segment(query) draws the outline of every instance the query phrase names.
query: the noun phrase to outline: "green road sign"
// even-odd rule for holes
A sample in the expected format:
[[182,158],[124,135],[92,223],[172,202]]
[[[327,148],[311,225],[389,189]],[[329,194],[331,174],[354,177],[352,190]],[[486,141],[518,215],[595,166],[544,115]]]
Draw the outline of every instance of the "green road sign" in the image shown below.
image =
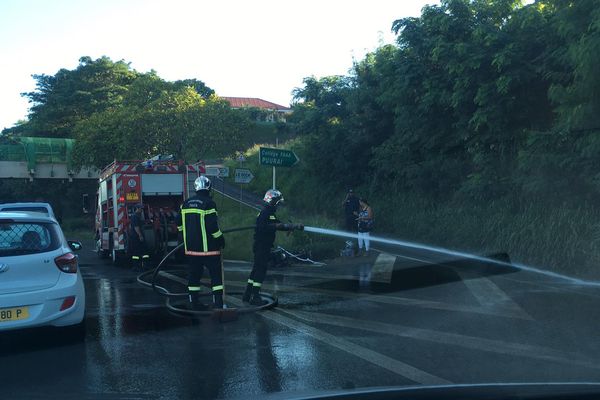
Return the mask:
[[284,149],[270,148],[260,147],[259,156],[259,161],[260,165],[272,166],[277,167],[290,167],[296,164],[300,160],[297,156],[293,151]]

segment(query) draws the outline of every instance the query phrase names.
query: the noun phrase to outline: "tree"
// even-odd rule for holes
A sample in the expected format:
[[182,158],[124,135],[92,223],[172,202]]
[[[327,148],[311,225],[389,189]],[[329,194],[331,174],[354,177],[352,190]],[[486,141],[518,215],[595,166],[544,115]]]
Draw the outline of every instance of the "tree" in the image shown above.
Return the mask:
[[81,165],[94,165],[100,167],[109,163],[114,159],[145,159],[157,154],[173,154],[176,158],[194,161],[198,159],[234,153],[237,149],[236,144],[243,131],[248,130],[249,121],[241,111],[231,109],[228,103],[214,96],[204,99],[191,87],[176,89],[153,91],[166,84],[151,78],[143,79],[144,87],[153,89],[148,91],[134,90],[125,98],[122,106],[108,109],[94,114],[77,125],[75,129],[77,142],[75,150],[76,162]]
[[183,80],[179,80],[174,82],[174,89],[181,89],[186,87],[190,87],[194,89],[200,96],[204,98],[208,98],[211,96],[215,95],[214,90],[206,86],[205,83],[196,79],[187,79]]
[[94,61],[89,57],[81,57],[77,68],[73,71],[62,69],[52,76],[43,74],[33,76],[36,81],[36,91],[21,94],[32,104],[30,109],[29,120],[23,132],[28,135],[56,137],[72,137],[75,124],[84,120],[92,114],[120,104],[129,86],[140,74],[132,70],[129,64],[122,61],[114,62],[107,57],[102,57]]
[[[315,172],[323,177],[345,184],[349,177],[374,187],[416,191],[434,198],[470,197],[476,199],[493,199],[511,195],[528,186],[528,179],[537,166],[555,162],[571,174],[578,168],[589,172],[595,182],[600,180],[591,160],[598,155],[596,141],[590,135],[556,135],[552,133],[559,125],[587,129],[596,124],[598,94],[597,75],[594,71],[598,55],[598,4],[592,0],[574,3],[564,0],[547,0],[524,6],[517,0],[443,0],[440,5],[424,7],[420,17],[396,20],[392,26],[398,37],[396,46],[383,46],[354,65],[350,77],[305,78],[304,87],[295,90],[294,120],[300,133],[309,137]],[[328,168],[319,168],[325,161],[321,154],[327,154]],[[541,186],[551,187],[550,183],[540,181]]]

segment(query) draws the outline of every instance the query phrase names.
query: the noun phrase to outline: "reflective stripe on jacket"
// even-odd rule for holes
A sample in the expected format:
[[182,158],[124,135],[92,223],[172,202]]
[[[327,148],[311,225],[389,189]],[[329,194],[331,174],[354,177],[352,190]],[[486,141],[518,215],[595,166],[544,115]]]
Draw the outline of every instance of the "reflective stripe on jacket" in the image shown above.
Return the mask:
[[273,247],[276,234],[276,225],[280,222],[275,215],[276,208],[269,206],[265,206],[257,216],[254,237],[254,247],[256,247],[269,249]]
[[218,215],[215,204],[211,197],[207,194],[201,192],[183,203],[177,220],[178,224],[178,230],[182,232],[183,236],[185,254],[195,256],[204,256],[219,255],[224,241],[223,237],[218,225]]

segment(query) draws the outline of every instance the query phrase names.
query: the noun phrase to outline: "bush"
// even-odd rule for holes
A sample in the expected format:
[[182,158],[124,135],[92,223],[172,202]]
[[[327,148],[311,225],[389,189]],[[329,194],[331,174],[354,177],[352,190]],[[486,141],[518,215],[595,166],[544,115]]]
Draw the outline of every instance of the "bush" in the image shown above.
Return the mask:
[[90,240],[94,238],[94,228],[93,217],[89,215],[84,216],[64,218],[60,224],[63,231],[68,240]]
[[553,205],[543,201],[518,201],[507,199],[477,204],[453,201],[433,203],[416,195],[398,195],[373,202],[378,230],[385,231],[405,240],[414,241],[456,250],[479,254],[485,254],[498,251],[507,252],[513,262],[534,266],[570,275],[595,279],[600,278],[597,266],[600,261],[600,222],[600,212],[591,206],[569,204]]

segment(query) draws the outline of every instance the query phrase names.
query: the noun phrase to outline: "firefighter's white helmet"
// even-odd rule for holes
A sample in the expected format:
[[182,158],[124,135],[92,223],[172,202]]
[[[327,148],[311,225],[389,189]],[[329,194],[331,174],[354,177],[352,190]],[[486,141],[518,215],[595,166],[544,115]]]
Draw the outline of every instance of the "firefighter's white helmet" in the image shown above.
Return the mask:
[[208,190],[210,190],[212,185],[210,179],[203,175],[202,175],[197,178],[194,182],[195,191]]
[[279,190],[273,189],[269,189],[265,194],[263,200],[266,204],[273,206],[277,206],[279,204],[284,202],[284,199],[282,194]]

